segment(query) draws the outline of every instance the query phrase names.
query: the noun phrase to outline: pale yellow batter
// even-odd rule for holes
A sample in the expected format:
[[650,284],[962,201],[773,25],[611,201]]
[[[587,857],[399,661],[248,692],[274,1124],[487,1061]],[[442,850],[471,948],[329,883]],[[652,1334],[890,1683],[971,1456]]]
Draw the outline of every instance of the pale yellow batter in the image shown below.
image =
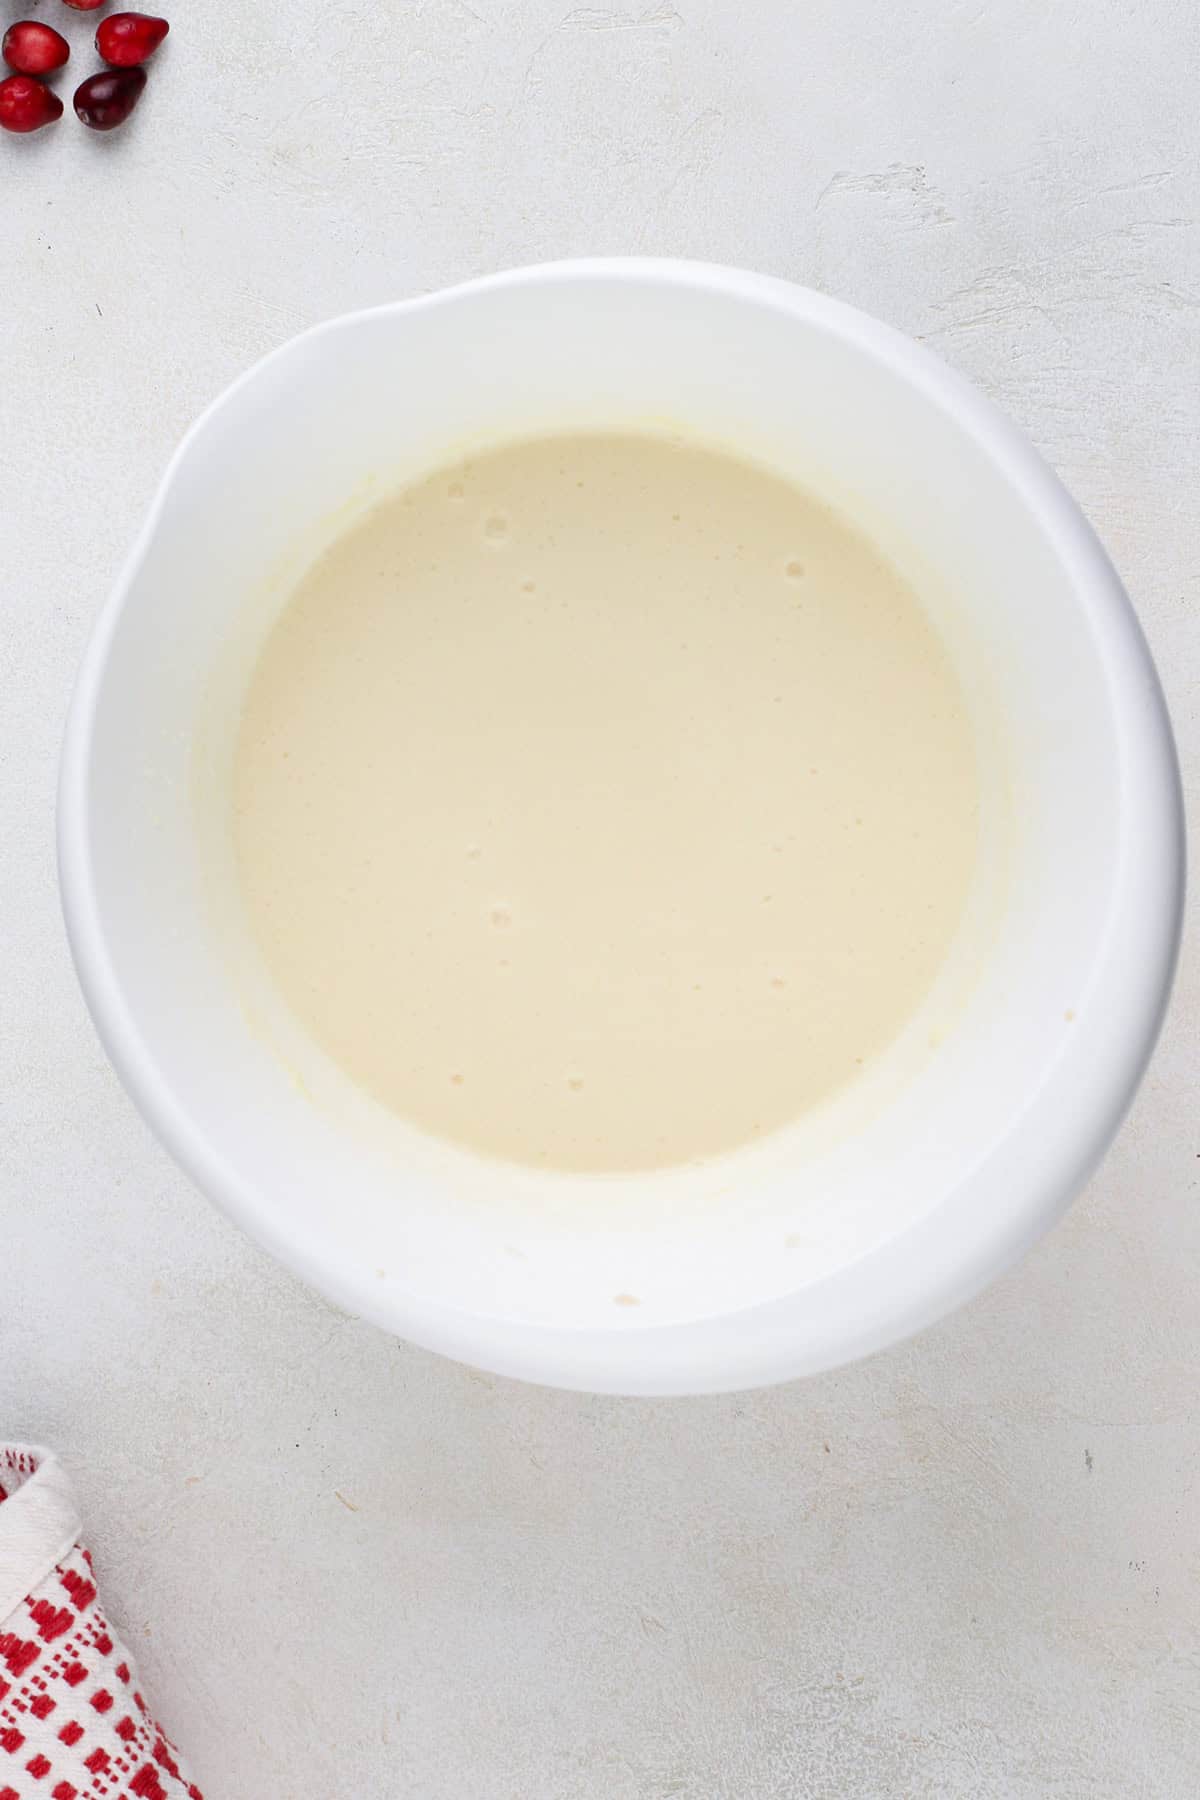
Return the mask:
[[252,682],[236,755],[234,831],[252,930],[284,996],[326,1051],[364,1088],[415,1125],[497,1157],[574,1170],[642,1170],[722,1152],[789,1122],[851,1077],[895,1035],[926,994],[961,917],[976,854],[977,776],[970,729],[956,677],[914,594],[864,537],[789,483],[733,457],[651,436],[576,435],[514,443],[439,472],[385,504],[333,546],[302,581],[268,640]]

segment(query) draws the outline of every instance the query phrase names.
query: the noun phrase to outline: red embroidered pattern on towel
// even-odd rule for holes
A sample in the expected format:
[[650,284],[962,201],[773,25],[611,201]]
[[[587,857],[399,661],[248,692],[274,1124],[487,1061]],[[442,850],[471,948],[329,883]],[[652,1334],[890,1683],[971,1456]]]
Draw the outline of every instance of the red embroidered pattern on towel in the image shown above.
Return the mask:
[[[78,1543],[0,1624],[0,1800],[203,1800],[199,1789],[190,1780],[172,1743],[151,1717],[138,1686],[134,1664],[99,1607],[90,1555]],[[0,1447],[0,1503],[36,1474],[38,1463],[30,1453]]]

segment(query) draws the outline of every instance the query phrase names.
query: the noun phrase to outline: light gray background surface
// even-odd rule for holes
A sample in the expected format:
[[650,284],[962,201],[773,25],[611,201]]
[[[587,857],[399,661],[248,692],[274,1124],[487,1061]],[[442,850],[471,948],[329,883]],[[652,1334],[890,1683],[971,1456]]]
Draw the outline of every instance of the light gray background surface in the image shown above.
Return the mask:
[[[79,998],[58,919],[52,836],[55,761],[69,685],[88,630],[181,429],[246,362],[313,320],[509,264],[572,253],[634,251],[709,256],[797,278],[864,306],[930,343],[1007,408],[1074,488],[1125,574],[1162,668],[1187,766],[1197,755],[1200,380],[1200,15],[1192,0],[630,0],[617,8],[548,0],[416,0],[412,3],[214,0],[181,10],[128,133],[91,139],[71,116],[41,137],[0,141],[0,1431],[58,1445],[77,1481],[109,1608],[134,1641],[150,1693],[212,1800],[889,1800],[893,1796],[1193,1798],[1200,1790],[1200,1184],[1195,957],[1186,958],[1171,1023],[1125,1134],[1065,1226],[987,1297],[911,1346],[831,1377],[744,1398],[648,1404],[562,1396],[473,1375],[340,1317],[261,1257],[188,1186],[134,1114],[103,1058]],[[82,77],[94,21],[40,0],[40,16],[67,22]]]

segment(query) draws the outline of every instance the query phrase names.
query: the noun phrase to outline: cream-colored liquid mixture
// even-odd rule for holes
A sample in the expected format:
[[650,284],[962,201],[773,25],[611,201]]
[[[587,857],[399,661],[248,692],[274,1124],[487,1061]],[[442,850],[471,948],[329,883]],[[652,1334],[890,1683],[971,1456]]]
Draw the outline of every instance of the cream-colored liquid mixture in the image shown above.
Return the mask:
[[977,849],[977,771],[963,694],[915,594],[864,537],[787,481],[733,457],[654,436],[579,435],[514,443],[440,471],[382,506],[330,548],[301,582],[268,640],[252,681],[235,759],[235,841],[252,929],[284,997],[318,1042],[364,1089],[416,1126],[499,1158],[582,1171],[640,1170],[722,1153],[788,1123],[850,1079],[893,1038],[927,993],[962,914]]

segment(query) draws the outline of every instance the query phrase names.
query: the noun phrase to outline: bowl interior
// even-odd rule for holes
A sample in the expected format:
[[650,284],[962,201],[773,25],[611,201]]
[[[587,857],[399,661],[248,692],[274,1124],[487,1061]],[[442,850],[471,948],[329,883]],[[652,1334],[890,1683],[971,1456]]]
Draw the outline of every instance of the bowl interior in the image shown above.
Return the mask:
[[[63,877],[71,936],[98,1023],[134,1095],[199,1182],[270,1247],[333,1297],[409,1336],[493,1367],[600,1388],[723,1385],[832,1361],[925,1317],[1028,1240],[1114,1125],[1148,1041],[1170,958],[1170,808],[1150,820],[1139,873],[1131,810],[1146,779],[1168,766],[1152,673],[1112,573],[1060,490],[987,407],[914,346],[842,307],[771,281],[679,266],[572,265],[476,285],[336,323],[283,348],[223,397],[187,440],[88,658],[64,762]],[[641,1177],[584,1178],[499,1168],[419,1137],[351,1088],[286,1012],[253,951],[237,904],[226,815],[233,734],[251,665],[296,575],[329,539],[396,484],[469,447],[531,431],[603,427],[680,430],[762,458],[857,518],[916,584],[953,654],[976,718],[983,784],[980,871],[962,934],[926,1007],[863,1082],[770,1143],[698,1169]],[[1145,953],[1118,946],[1129,882],[1150,882]],[[726,1327],[747,1313],[773,1322],[762,1338]]]

